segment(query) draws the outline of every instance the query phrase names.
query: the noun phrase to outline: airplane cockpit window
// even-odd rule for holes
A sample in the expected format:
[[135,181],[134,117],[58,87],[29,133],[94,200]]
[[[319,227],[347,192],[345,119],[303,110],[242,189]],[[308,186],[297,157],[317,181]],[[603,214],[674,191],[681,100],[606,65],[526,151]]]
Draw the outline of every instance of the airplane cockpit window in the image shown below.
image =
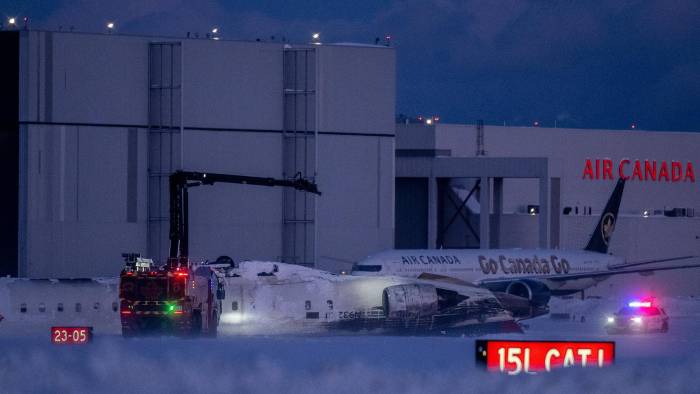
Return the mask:
[[382,267],[382,265],[360,265],[358,264],[353,267],[354,272],[355,271],[366,272],[377,272],[381,271]]

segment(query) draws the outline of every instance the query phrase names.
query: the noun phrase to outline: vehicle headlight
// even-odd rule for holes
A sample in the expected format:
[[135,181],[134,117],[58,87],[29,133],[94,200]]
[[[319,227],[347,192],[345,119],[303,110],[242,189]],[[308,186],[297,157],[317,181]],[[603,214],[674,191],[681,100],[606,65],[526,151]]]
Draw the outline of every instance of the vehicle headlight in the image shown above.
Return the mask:
[[636,316],[637,317],[633,317],[630,319],[633,323],[640,324],[642,323],[642,317]]
[[220,322],[227,324],[238,324],[242,323],[246,321],[246,317],[240,312],[232,312],[228,313],[223,313],[220,318]]
[[609,317],[607,317],[607,323],[613,323],[615,322],[615,318],[611,316]]

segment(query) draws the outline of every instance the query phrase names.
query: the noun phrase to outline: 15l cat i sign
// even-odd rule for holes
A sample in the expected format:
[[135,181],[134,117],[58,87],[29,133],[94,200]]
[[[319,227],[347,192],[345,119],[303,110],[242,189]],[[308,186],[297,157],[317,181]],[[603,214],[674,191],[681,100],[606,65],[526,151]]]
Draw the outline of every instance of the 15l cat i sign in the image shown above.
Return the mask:
[[488,371],[504,373],[511,375],[544,372],[549,372],[556,368],[567,367],[588,367],[601,368],[613,363],[614,359],[615,346],[614,342],[592,342],[574,341],[570,342],[552,341],[513,341],[491,340],[476,340],[476,356],[477,364],[486,367]]

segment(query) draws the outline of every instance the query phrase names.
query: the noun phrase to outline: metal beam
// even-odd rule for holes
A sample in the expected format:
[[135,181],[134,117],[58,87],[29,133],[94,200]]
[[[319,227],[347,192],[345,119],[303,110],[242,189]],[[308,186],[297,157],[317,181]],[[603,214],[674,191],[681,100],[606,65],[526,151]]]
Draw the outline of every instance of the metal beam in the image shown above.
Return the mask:
[[549,219],[549,178],[546,176],[539,178],[539,247],[544,249],[549,248],[549,233],[548,229]]
[[493,215],[491,223],[491,231],[490,235],[491,237],[490,248],[500,248],[500,238],[501,218],[503,211],[503,177],[495,177],[493,180]]
[[[469,218],[462,214],[462,210],[474,193],[479,187],[479,184],[481,184],[481,180],[478,180],[474,185],[467,195],[467,198],[464,199],[461,204],[457,205],[448,194],[448,199],[453,203],[456,209],[455,212],[447,223],[440,231],[440,240],[444,239],[445,234],[450,227],[457,217],[461,215],[464,222],[469,227]],[[477,239],[479,238],[477,235]]]
[[427,244],[429,248],[436,247],[438,234],[438,202],[437,179],[432,176],[428,178],[428,236]]
[[481,177],[480,186],[480,249],[486,249],[490,248],[490,203],[491,195],[489,177]]

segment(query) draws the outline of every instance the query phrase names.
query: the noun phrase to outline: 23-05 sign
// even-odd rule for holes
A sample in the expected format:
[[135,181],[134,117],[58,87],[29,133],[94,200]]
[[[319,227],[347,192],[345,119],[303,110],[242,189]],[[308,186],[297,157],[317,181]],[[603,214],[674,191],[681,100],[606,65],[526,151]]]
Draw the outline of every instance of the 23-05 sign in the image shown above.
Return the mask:
[[53,344],[84,344],[89,343],[92,337],[92,327],[51,327],[51,340]]
[[614,362],[615,342],[592,342],[574,341],[568,342],[546,341],[512,341],[490,340],[476,340],[476,362],[486,367],[489,371],[505,373],[512,375],[527,373],[548,372],[555,368],[576,366],[583,367],[603,367]]

